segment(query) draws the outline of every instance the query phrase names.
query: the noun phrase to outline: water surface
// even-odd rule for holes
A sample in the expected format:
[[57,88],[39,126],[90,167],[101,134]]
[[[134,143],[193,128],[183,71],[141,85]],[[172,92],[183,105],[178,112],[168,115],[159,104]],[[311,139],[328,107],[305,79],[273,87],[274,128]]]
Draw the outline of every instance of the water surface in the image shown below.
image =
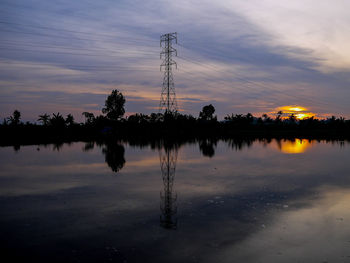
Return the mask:
[[233,262],[350,262],[350,187],[349,166],[350,148],[347,142],[297,140],[232,140],[224,141],[202,140],[190,143],[143,143],[113,142],[105,143],[83,142],[59,145],[8,147],[0,147],[0,237],[3,254],[13,259],[32,260],[39,262]]

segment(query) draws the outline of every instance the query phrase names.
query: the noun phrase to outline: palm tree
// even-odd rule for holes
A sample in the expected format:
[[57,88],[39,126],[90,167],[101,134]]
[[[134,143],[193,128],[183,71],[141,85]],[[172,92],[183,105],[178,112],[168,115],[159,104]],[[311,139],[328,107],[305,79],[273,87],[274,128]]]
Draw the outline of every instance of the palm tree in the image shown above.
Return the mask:
[[49,124],[50,119],[50,115],[45,113],[46,114],[40,115],[39,114],[39,118],[36,120],[42,122],[43,125],[46,126]]
[[61,114],[60,113],[54,114],[56,113],[53,113],[53,117],[50,118],[50,123],[52,126],[59,127],[64,127],[65,125],[65,120]]
[[276,122],[280,122],[281,120],[281,116],[282,118],[283,112],[282,111],[278,111],[277,114],[277,116],[275,120]]
[[295,122],[297,121],[297,117],[293,114],[295,113],[293,113],[289,115],[289,121],[294,123]]
[[21,113],[17,110],[16,109],[13,113],[13,116],[11,116],[8,118],[8,122],[9,121],[11,125],[18,125],[20,123]]

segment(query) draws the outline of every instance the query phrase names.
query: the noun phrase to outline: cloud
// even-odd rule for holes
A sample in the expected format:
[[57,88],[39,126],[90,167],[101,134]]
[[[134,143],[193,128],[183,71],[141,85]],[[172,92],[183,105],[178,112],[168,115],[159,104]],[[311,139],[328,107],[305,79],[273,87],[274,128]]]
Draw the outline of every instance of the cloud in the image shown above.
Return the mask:
[[[157,107],[152,104],[160,97],[162,74],[159,70],[159,34],[177,31],[179,44],[174,46],[178,49],[179,57],[174,58],[178,63],[178,71],[174,70],[175,87],[179,98],[196,98],[204,102],[215,102],[219,117],[223,117],[230,110],[240,110],[260,114],[262,110],[268,112],[279,106],[297,104],[316,111],[350,116],[347,100],[350,94],[349,66],[331,54],[343,51],[337,46],[349,36],[344,27],[347,23],[347,16],[340,9],[348,5],[343,1],[337,1],[329,7],[325,1],[312,10],[313,1],[285,3],[274,1],[215,1],[147,1],[100,1],[96,3],[81,1],[73,3],[65,0],[48,4],[44,1],[2,1],[6,15],[0,27],[3,32],[0,53],[0,94],[9,94],[7,90],[48,91],[62,91],[70,93],[108,93],[116,87],[128,96],[144,97],[144,103],[139,104],[130,97],[129,112],[146,112]],[[185,113],[197,114],[200,109],[196,103],[181,101]],[[337,24],[324,25],[323,20],[333,18],[337,12]],[[328,45],[331,52],[324,52],[323,45]],[[78,100],[75,105],[70,105],[71,109],[78,106]],[[57,111],[67,110],[68,104],[64,110],[58,107]],[[344,60],[348,59],[345,50]],[[318,22],[325,27],[320,28]],[[336,32],[332,38],[332,31]]]
[[319,1],[311,0],[301,1],[283,2],[276,0],[260,1],[254,0],[252,1],[231,1],[229,5],[226,1],[218,1],[222,4],[224,4],[231,9],[239,12],[250,20],[271,34],[274,38],[268,44],[274,46],[278,45],[300,47],[298,48],[310,50],[309,54],[295,53],[287,53],[288,56],[295,57],[311,57],[318,58],[319,65],[315,65],[317,69],[325,72],[342,70],[344,69],[349,70],[350,66],[350,53],[346,44],[350,39],[350,35],[347,29],[350,24],[350,20],[346,10],[350,9],[350,4],[348,1],[338,0],[331,2],[324,0]]

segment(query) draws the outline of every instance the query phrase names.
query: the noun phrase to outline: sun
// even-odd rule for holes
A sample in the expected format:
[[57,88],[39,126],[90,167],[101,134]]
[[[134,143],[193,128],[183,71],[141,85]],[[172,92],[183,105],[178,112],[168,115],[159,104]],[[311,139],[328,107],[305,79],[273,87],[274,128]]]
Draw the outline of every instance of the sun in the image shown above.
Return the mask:
[[284,115],[284,118],[288,118],[292,113],[296,118],[296,119],[301,120],[308,118],[315,117],[316,115],[308,110],[307,108],[297,105],[286,105],[288,106],[283,106],[276,108],[276,111],[282,111]]
[[287,110],[291,111],[300,112],[308,110],[307,109],[303,107],[298,106],[292,107],[288,106],[290,107],[287,107]]
[[296,118],[300,120],[302,120],[306,118],[316,117],[315,116],[315,114],[311,113],[297,113],[299,114],[295,114]]

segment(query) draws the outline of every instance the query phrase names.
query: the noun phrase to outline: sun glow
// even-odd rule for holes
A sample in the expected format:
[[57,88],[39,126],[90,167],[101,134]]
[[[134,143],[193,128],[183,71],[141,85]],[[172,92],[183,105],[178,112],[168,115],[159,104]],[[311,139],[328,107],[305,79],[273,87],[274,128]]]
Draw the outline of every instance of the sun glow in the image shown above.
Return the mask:
[[300,120],[307,118],[315,117],[315,114],[311,113],[297,113],[299,114],[295,114],[296,118]]
[[276,111],[282,111],[283,113],[283,118],[287,118],[292,114],[299,120],[304,120],[302,119],[314,117],[317,115],[311,112],[308,112],[308,109],[304,107],[295,105],[290,105],[288,106],[284,106],[276,108]]
[[304,153],[306,150],[307,149],[311,147],[311,144],[308,140],[304,139],[296,139],[293,141],[282,141],[278,143],[278,146],[281,152],[288,154],[295,154]]
[[303,107],[299,106],[282,106],[284,107],[279,107],[278,110],[283,111],[287,111],[287,112],[291,111],[296,112],[306,111],[307,109]]

